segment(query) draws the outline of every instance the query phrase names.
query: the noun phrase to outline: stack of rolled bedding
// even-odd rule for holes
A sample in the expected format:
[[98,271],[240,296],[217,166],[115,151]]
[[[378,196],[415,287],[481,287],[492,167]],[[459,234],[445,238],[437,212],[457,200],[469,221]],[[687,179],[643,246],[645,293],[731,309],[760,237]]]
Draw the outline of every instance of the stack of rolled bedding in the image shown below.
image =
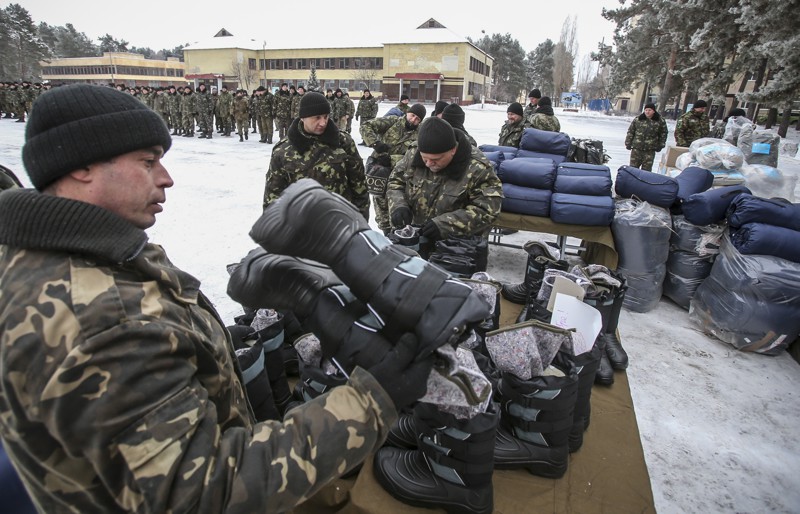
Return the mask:
[[800,264],[800,204],[794,204],[782,199],[769,199],[743,194],[736,197],[728,207],[727,216],[732,244],[743,255],[766,255],[778,257]]
[[582,163],[565,163],[557,165],[550,210],[550,216],[553,221],[559,223],[595,226],[607,226],[611,224],[614,216],[615,208],[612,196],[612,182],[610,170],[607,166]]

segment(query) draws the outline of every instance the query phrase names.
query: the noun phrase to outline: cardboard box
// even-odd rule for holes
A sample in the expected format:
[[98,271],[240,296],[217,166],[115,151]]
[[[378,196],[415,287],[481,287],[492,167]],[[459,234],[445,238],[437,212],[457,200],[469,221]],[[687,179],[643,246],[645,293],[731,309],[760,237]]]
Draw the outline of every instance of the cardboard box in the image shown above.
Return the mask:
[[689,147],[669,146],[662,155],[658,168],[658,173],[663,174],[668,174],[668,168],[675,168],[677,158],[681,155],[689,151]]

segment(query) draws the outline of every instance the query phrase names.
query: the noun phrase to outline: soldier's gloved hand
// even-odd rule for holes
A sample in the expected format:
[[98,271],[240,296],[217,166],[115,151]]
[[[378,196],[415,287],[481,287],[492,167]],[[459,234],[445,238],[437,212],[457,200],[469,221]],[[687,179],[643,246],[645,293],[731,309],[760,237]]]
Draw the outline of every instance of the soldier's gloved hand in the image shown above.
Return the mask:
[[427,380],[433,365],[433,354],[415,363],[415,359],[419,352],[419,343],[415,334],[410,332],[403,335],[390,352],[386,354],[382,360],[368,370],[391,398],[399,412],[399,410],[412,404],[425,394],[427,390]]
[[430,240],[436,240],[441,239],[441,233],[439,229],[433,220],[429,220],[424,224],[420,230],[421,235],[422,235]]
[[413,218],[412,212],[410,208],[405,206],[401,206],[392,211],[391,216],[391,220],[392,226],[399,228],[405,227],[405,226],[410,224]]
[[630,145],[626,145],[625,148],[630,151],[633,148]]
[[381,154],[373,161],[377,164],[386,168],[391,168],[392,167],[391,158],[388,154]]
[[373,144],[372,148],[378,153],[387,153],[390,149],[389,145],[383,142],[378,142],[374,144]]

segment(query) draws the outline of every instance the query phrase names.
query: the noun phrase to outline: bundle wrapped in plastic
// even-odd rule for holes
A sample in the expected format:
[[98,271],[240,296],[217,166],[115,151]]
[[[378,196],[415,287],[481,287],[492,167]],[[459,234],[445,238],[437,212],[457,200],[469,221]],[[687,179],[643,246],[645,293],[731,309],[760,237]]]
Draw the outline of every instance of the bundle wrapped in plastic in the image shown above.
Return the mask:
[[690,223],[682,216],[676,214],[673,218],[673,234],[670,240],[670,253],[666,265],[667,271],[663,286],[663,294],[671,299],[677,304],[687,310],[697,289],[710,273],[714,258],[719,252],[719,245],[725,225],[696,226]]
[[698,288],[690,304],[689,318],[706,332],[740,350],[775,355],[783,351],[800,333],[800,264],[772,256],[756,255],[743,255],[736,250],[726,232],[723,236],[719,254],[712,267],[711,274]]
[[743,116],[731,116],[728,120],[726,126],[725,124],[724,133],[722,139],[734,145],[737,145],[743,127],[748,126],[750,131],[755,130],[755,125],[747,118]]
[[742,150],[722,139],[710,138],[701,138],[691,143],[690,148],[690,152],[700,167],[711,170],[734,170],[739,168],[745,163],[745,157]]
[[657,306],[662,294],[662,286],[666,273],[666,262],[669,255],[669,242],[672,231],[672,224],[670,214],[666,209],[654,206],[646,202],[630,199],[617,199],[616,210],[612,230],[619,259],[618,273],[625,277],[628,287],[622,307],[635,312],[648,312]]
[[740,171],[744,178],[744,183],[751,191],[753,195],[768,198],[780,197],[792,202],[796,201],[794,193],[798,178],[798,175],[789,175],[785,174],[775,167],[762,164],[749,164],[742,166]]
[[745,159],[748,164],[761,164],[776,167],[778,166],[778,160],[780,141],[780,136],[770,130],[756,130],[754,125],[742,127],[737,145],[743,153]]
[[693,166],[697,166],[698,164],[694,157],[693,152],[685,152],[677,157],[675,163],[675,167],[679,170],[683,170],[688,167]]

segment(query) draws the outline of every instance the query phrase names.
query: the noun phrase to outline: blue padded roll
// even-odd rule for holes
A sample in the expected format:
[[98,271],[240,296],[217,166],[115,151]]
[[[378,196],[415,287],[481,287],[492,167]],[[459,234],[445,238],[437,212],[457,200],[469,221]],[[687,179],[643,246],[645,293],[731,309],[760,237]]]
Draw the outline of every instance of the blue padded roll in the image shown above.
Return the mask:
[[704,192],[691,195],[682,203],[682,212],[686,221],[695,225],[702,226],[718,223],[724,219],[728,208],[733,200],[741,194],[751,195],[750,190],[744,186],[740,185],[716,188],[708,190]]
[[497,173],[501,182],[530,188],[552,190],[555,177],[555,165],[551,160],[547,159],[529,158],[518,157],[510,160],[504,160],[500,165]]
[[506,153],[510,153],[517,154],[518,148],[511,146],[503,146],[497,145],[483,144],[478,147],[478,149],[485,153],[490,152],[500,151]]
[[622,166],[618,169],[615,184],[615,192],[622,198],[635,198],[663,208],[670,208],[677,198],[678,184],[676,180],[667,176],[628,166]]
[[571,144],[571,138],[566,134],[562,132],[556,132],[541,130],[534,128],[524,128],[520,142],[520,149],[536,152],[547,153],[559,155],[566,157]]
[[749,195],[739,195],[732,200],[726,213],[730,227],[739,227],[752,222],[760,222],[800,231],[800,204],[794,204],[781,200],[770,199]]
[[555,165],[560,164],[566,160],[565,156],[543,152],[539,152],[527,150],[520,149],[516,155],[517,157],[534,158],[547,158],[553,160]]
[[559,171],[557,171],[554,186],[554,193],[561,193],[578,195],[599,196],[604,196],[611,197],[612,181],[610,175],[605,175],[597,173],[593,175],[581,176],[564,175]]
[[595,176],[599,174],[604,175],[608,175],[610,178],[610,170],[608,166],[585,163],[567,162],[563,162],[558,165],[557,174],[560,174],[570,176]]
[[615,204],[611,196],[590,196],[573,194],[553,193],[551,200],[550,217],[552,221],[559,223],[594,226],[608,226],[612,223],[615,212]]
[[695,166],[691,166],[684,169],[675,179],[678,183],[678,189],[677,196],[679,200],[684,201],[693,194],[700,193],[710,189],[713,184],[714,176],[709,170]]
[[506,183],[502,185],[504,196],[501,207],[501,211],[543,217],[548,217],[550,213],[550,202],[552,194],[551,190],[534,189]]
[[794,262],[800,263],[800,232],[784,227],[754,222],[745,224],[735,229],[731,229],[730,236],[733,245],[742,255],[764,255],[777,257]]

